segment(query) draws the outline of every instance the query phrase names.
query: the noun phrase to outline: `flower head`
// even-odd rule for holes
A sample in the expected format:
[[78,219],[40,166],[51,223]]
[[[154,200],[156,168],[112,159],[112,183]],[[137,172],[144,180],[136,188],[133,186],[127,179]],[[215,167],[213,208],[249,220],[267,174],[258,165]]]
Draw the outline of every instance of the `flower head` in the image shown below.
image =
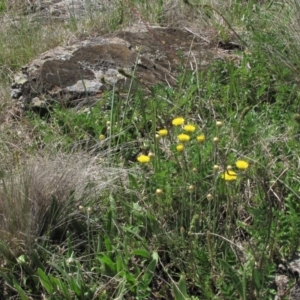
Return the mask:
[[101,141],[105,140],[105,135],[101,134],[99,136],[99,140]]
[[150,161],[150,157],[147,155],[141,155],[137,157],[138,162],[143,163],[148,163]]
[[155,157],[155,153],[154,153],[150,151],[148,154],[149,157],[152,158],[150,157]]
[[220,167],[219,165],[214,165],[213,168],[214,171],[219,171]]
[[184,123],[184,118],[180,117],[178,117],[172,120],[172,125],[177,126],[183,125]]
[[240,160],[236,161],[236,167],[239,169],[243,170],[248,168],[249,166],[248,162],[247,162],[243,160]]
[[184,131],[189,132],[194,132],[196,129],[197,128],[193,125],[188,124],[184,126],[183,129]]
[[213,140],[213,141],[215,144],[219,142],[219,138],[218,137],[214,137]]
[[156,194],[158,196],[162,195],[163,194],[163,190],[161,189],[156,189],[155,195]]
[[222,178],[226,181],[232,181],[237,179],[237,173],[231,170],[229,170],[225,171],[222,175]]
[[205,135],[201,134],[203,135],[198,135],[197,138],[196,138],[199,143],[201,143],[205,141]]
[[190,185],[188,188],[189,193],[190,192],[194,191],[195,187],[194,185]]
[[184,145],[183,144],[179,144],[176,146],[176,150],[179,152],[182,152],[184,149]]
[[181,142],[186,142],[190,140],[190,136],[186,134],[179,134],[177,137],[179,141],[179,142],[183,143]]
[[213,201],[213,195],[209,193],[207,196],[207,200],[211,201],[212,199]]
[[216,121],[216,125],[217,127],[221,127],[223,125],[222,121]]
[[161,137],[163,137],[167,136],[168,132],[168,130],[166,129],[162,129],[158,131],[158,135]]

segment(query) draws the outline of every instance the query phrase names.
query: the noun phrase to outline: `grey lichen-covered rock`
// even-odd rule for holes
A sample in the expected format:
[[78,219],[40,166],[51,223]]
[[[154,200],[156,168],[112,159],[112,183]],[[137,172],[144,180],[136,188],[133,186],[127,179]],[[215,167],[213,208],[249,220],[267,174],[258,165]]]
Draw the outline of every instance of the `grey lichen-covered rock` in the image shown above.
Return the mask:
[[30,15],[32,21],[37,21],[44,24],[45,23],[61,21],[65,21],[69,19],[78,19],[85,16],[93,16],[94,12],[104,12],[109,9],[113,9],[113,6],[116,2],[112,0],[107,1],[89,0],[31,0],[23,3],[22,9],[24,14]]
[[296,252],[288,261],[284,261],[283,263],[278,265],[278,272],[275,277],[275,282],[277,289],[277,294],[274,300],[286,299],[287,295],[289,300],[300,300],[300,284],[299,280],[300,272],[300,253]]
[[[187,31],[175,28],[153,28],[140,31],[120,31],[110,35],[77,42],[70,46],[53,48],[23,67],[21,72],[17,73],[12,88],[12,97],[19,100],[22,107],[41,106],[50,105],[54,103],[63,103],[68,106],[76,106],[88,99],[89,104],[94,103],[101,98],[104,91],[114,87],[125,92],[133,79],[147,90],[152,86],[159,83],[163,83],[170,86],[176,85],[176,78],[179,67],[184,64],[185,68],[195,69],[204,68],[206,64],[216,56],[215,50],[210,49],[209,43]],[[36,99],[44,99],[39,101]]]

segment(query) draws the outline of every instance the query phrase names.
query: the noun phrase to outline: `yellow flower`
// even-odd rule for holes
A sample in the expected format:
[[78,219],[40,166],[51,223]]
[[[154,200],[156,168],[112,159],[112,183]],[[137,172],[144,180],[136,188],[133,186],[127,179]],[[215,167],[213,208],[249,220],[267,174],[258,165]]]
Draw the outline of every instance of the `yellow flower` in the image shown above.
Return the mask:
[[197,138],[196,138],[199,143],[204,142],[205,141],[205,137],[202,133],[202,135],[197,136]]
[[235,172],[231,170],[229,170],[225,171],[222,175],[222,178],[226,181],[232,181],[237,179],[237,175],[236,172]]
[[223,125],[222,121],[216,121],[216,125],[217,127],[221,127]]
[[181,142],[185,142],[190,140],[190,136],[186,134],[179,134],[177,137],[180,143]]
[[105,140],[105,135],[101,134],[99,136],[99,140],[101,141]]
[[166,129],[162,129],[158,131],[158,135],[161,137],[163,137],[167,136],[168,132],[168,130]]
[[150,157],[147,155],[141,155],[137,157],[138,162],[143,163],[148,163],[150,161]]
[[184,126],[183,129],[188,132],[194,132],[196,129],[197,128],[193,125],[188,124]]
[[219,138],[218,137],[214,137],[213,140],[214,143],[218,143],[219,142]]
[[244,170],[248,168],[249,166],[248,162],[242,160],[238,160],[237,162],[236,160],[236,167],[239,169]]
[[183,144],[179,144],[176,146],[176,150],[179,152],[182,152],[184,149],[184,145]]
[[183,125],[184,123],[184,118],[180,117],[176,118],[172,120],[172,125],[177,126]]

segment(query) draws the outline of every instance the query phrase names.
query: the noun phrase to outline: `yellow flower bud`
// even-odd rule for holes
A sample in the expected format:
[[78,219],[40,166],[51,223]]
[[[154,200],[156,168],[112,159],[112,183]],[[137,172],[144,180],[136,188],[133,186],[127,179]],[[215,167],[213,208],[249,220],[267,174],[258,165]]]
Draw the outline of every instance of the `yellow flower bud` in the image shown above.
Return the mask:
[[150,158],[153,157],[155,157],[155,154],[153,152],[149,152],[148,155]]
[[184,124],[184,119],[181,117],[179,117],[172,120],[172,125],[175,126],[179,126]]
[[209,193],[207,196],[207,200],[210,201],[213,199],[213,195]]
[[162,195],[163,194],[163,190],[161,189],[156,189],[155,195],[156,194],[158,196]]
[[150,157],[146,155],[139,155],[137,158],[138,162],[143,163],[148,163],[150,161]]
[[188,188],[188,189],[191,193],[195,188],[194,185],[190,185]]
[[184,145],[183,144],[179,144],[176,146],[176,150],[179,152],[182,152],[184,149]]
[[158,131],[158,135],[161,137],[164,137],[168,135],[168,130],[166,129],[162,129]]
[[197,136],[196,138],[199,143],[201,143],[205,141],[205,135],[202,134],[202,135]]
[[184,143],[182,142],[186,142],[190,140],[190,136],[186,134],[179,134],[177,137],[179,142]]
[[219,165],[214,165],[213,167],[214,171],[219,171],[220,168]]
[[99,136],[99,140],[101,141],[105,140],[105,135],[101,134]]

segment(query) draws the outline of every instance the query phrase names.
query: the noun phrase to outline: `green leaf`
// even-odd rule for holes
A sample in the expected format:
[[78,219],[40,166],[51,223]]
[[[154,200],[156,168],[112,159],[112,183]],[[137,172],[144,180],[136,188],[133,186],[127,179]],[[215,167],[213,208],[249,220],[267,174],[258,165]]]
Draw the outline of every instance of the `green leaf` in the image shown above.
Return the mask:
[[8,261],[6,262],[16,263],[16,259],[14,254],[12,253],[7,245],[1,241],[0,242],[0,251],[1,255],[5,256],[3,257]]
[[154,252],[152,255],[152,259],[144,273],[142,277],[142,280],[145,286],[147,286],[151,283],[155,270],[156,267],[158,262],[159,257],[157,252]]
[[3,278],[9,286],[13,286],[13,283],[15,279],[13,275],[11,273],[10,275],[14,278],[12,279],[6,274],[2,272],[0,272],[0,276],[3,277]]
[[112,251],[112,247],[110,239],[108,238],[109,237],[105,238],[105,244],[107,252],[111,252]]
[[123,262],[122,255],[119,254],[121,253],[117,253],[116,258],[116,264],[117,272],[120,273],[120,272],[125,270],[126,268],[126,267]]
[[173,290],[175,298],[175,300],[187,300],[189,297],[187,293],[186,283],[185,276],[183,275],[181,275],[179,280],[177,284],[175,283],[173,283]]
[[26,294],[19,284],[14,280],[14,284],[13,285],[16,290],[17,290],[21,300],[26,300],[30,299]]
[[110,271],[114,272],[115,274],[117,270],[116,269],[116,264],[107,256],[103,254],[101,257],[98,257],[99,261],[105,266],[103,267],[109,267]]
[[149,251],[148,251],[144,249],[138,249],[133,251],[132,251],[131,255],[135,255],[144,257],[149,259],[150,258],[150,254]]
[[245,292],[246,287],[246,283],[243,279],[243,281],[241,281],[235,270],[225,261],[221,259],[219,260],[220,264],[224,270],[234,283],[235,287],[236,290],[242,299],[246,299]]
[[53,293],[53,288],[51,282],[47,276],[42,269],[38,268],[38,271],[37,271],[41,282],[44,287],[49,294],[52,295]]
[[253,277],[255,285],[256,290],[259,291],[261,287],[261,276],[260,272],[256,269],[254,267],[253,272]]
[[81,294],[81,290],[78,284],[74,279],[75,278],[71,278],[70,282],[70,286],[77,296],[80,296]]
[[35,266],[39,268],[44,271],[44,267],[38,255],[34,252],[33,251],[30,255],[31,260],[34,262]]
[[[64,299],[68,299],[71,300],[72,298],[70,294],[69,290],[65,284],[64,285],[63,281],[57,278],[54,278],[55,281],[58,289],[64,296]],[[52,278],[51,281],[53,280]]]

